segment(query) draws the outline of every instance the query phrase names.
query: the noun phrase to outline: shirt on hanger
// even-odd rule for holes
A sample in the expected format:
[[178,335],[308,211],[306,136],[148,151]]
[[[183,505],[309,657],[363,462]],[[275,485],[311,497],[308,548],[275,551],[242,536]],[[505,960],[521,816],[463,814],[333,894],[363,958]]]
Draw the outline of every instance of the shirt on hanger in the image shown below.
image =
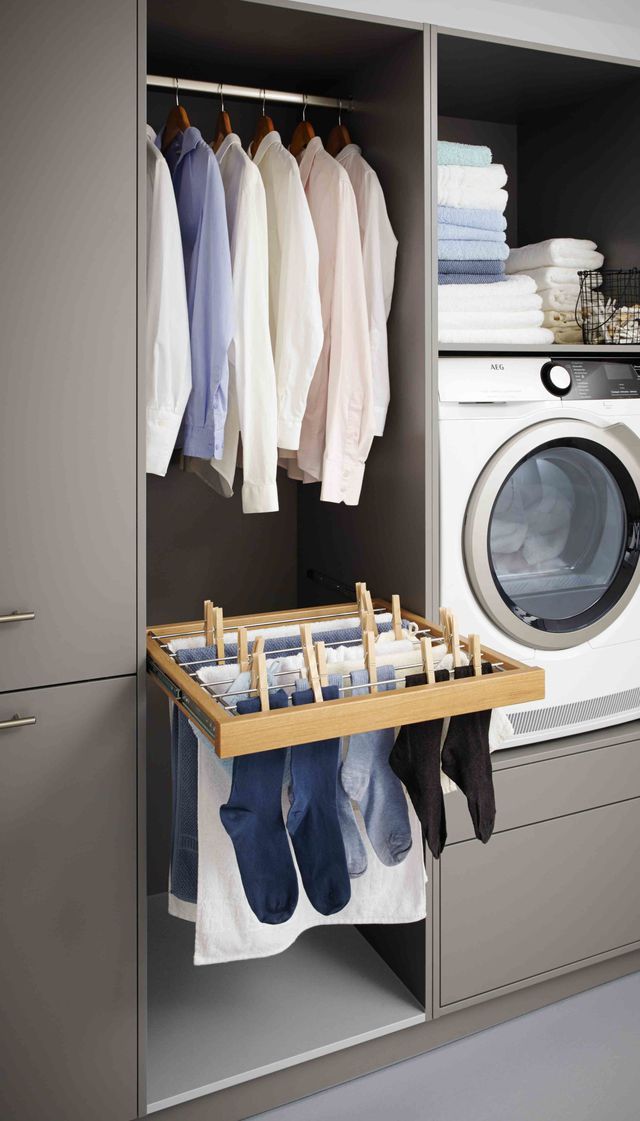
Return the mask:
[[240,431],[242,435],[243,486],[242,491],[243,512],[250,513],[277,511],[277,405],[276,382],[269,326],[269,271],[266,198],[264,186],[258,170],[243,150],[238,135],[232,134],[225,138],[216,154],[224,186],[230,243],[234,297],[235,329],[230,351],[229,403],[225,427],[223,456],[207,462],[190,458],[186,465],[226,497],[232,496]]
[[355,194],[358,212],[366,290],[372,362],[375,435],[382,437],[390,396],[387,332],[387,321],[390,311],[393,292],[395,267],[398,243],[391,226],[381,185],[377,174],[362,156],[361,147],[349,143],[335,157],[348,173]]
[[283,145],[279,134],[275,131],[266,135],[253,155],[253,161],[258,168],[265,188],[267,212],[269,266],[269,306],[271,337],[275,364],[278,400],[278,447],[293,452],[298,449],[308,391],[322,346],[323,330],[318,281],[318,245],[295,159]]
[[297,460],[305,481],[322,480],[321,500],[356,505],[360,496],[366,459],[372,442],[374,429],[372,373],[365,284],[356,201],[348,174],[342,166],[326,152],[319,137],[314,137],[303,152],[300,162],[300,174],[313,219],[319,246],[320,292],[324,330],[324,342],[309,392]]
[[[185,453],[207,459],[222,456],[228,392],[228,351],[233,335],[233,296],[229,242],[223,185],[217,160],[197,128],[189,127],[174,138],[166,153],[175,191],[182,238],[191,341],[192,391],[186,408],[181,442]],[[161,136],[155,142],[161,148]]]
[[155,131],[147,125],[147,305],[146,328],[147,366],[146,421],[146,472],[165,476],[192,386],[189,326],[181,238],[175,198],[168,166],[155,144]]

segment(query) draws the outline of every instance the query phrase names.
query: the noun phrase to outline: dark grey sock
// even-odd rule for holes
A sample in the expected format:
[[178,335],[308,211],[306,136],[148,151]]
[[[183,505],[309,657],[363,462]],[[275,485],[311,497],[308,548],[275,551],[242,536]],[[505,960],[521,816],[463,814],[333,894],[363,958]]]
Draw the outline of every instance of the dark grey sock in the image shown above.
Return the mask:
[[[489,745],[489,731],[491,709],[480,712],[462,714],[451,718],[448,732],[442,752],[442,769],[447,776],[452,779],[466,797],[476,837],[486,844],[494,829],[496,810]],[[454,672],[456,678],[473,676],[473,666],[459,667]],[[483,674],[492,672],[491,663],[485,663],[482,667]]]
[[[440,772],[440,747],[443,719],[402,726],[389,758],[390,766],[405,786],[421,824],[424,838],[434,857],[438,860],[446,842],[446,819]],[[427,684],[425,674],[407,676],[406,687]],[[449,681],[449,673],[445,670],[438,670],[435,675],[437,681]]]

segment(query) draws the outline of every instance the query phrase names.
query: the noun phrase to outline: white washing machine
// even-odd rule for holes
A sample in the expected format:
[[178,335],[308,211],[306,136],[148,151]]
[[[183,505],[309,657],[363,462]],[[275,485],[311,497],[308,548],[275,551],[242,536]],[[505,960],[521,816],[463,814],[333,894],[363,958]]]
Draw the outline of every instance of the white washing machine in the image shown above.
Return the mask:
[[546,670],[546,699],[514,708],[509,714],[516,734],[504,747],[563,736],[640,718],[640,354],[618,358],[444,357],[439,364],[440,489],[441,501],[441,602],[455,610],[465,630],[480,633],[483,643]]

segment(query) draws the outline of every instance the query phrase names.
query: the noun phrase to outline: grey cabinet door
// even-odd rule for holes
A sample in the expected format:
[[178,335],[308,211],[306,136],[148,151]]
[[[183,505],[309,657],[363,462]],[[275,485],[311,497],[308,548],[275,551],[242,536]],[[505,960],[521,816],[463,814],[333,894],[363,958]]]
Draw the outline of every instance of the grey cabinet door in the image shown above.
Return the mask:
[[12,141],[6,142],[0,188],[0,614],[35,611],[34,621],[0,623],[0,691],[134,672],[135,667],[136,453],[136,0],[59,0],[3,0],[0,45],[0,87]]
[[17,1121],[126,1121],[136,1116],[136,733],[135,678],[126,678],[8,694],[0,697],[0,720],[35,717],[36,725],[0,731],[0,1065],[0,1117]]
[[443,1008],[475,997],[496,995],[503,987],[535,979],[543,974],[640,942],[640,893],[638,889],[638,866],[640,855],[640,798],[493,835],[486,847],[476,841],[460,843],[444,850],[440,872],[440,1004]]

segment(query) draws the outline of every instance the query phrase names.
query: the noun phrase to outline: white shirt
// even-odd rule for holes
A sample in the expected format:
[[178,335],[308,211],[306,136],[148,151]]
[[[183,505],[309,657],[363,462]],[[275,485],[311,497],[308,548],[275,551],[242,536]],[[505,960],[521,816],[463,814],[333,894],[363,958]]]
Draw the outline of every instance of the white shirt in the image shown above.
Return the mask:
[[374,434],[372,371],[365,283],[356,200],[347,171],[324,150],[320,137],[313,137],[300,158],[300,174],[313,220],[319,247],[320,267],[320,293],[324,331],[323,346],[309,392],[297,459],[305,480],[322,479],[321,500],[357,505],[362,487],[365,463]]
[[323,332],[318,281],[318,248],[314,229],[295,160],[282,143],[279,134],[275,131],[265,135],[252,159],[260,174],[265,188],[268,226],[270,330],[275,364],[278,401],[278,446],[284,450],[294,451],[298,448],[308,392],[323,341]]
[[192,386],[189,325],[182,244],[174,190],[168,165],[155,143],[155,132],[147,125],[147,299],[146,344],[147,351],[146,458],[146,472],[165,476]]
[[[232,495],[240,431],[242,435],[242,460],[243,470],[242,503],[245,514],[278,511],[277,473],[277,391],[269,321],[269,269],[266,198],[261,175],[243,150],[239,136],[232,134],[225,138],[216,154],[224,186],[231,255],[235,318],[235,332],[229,353],[230,369],[230,396],[224,435],[224,452],[221,459],[212,459],[210,466],[220,475],[220,491],[227,496]],[[198,473],[206,472],[209,465],[198,461],[189,466]]]
[[390,397],[387,333],[387,321],[390,311],[393,292],[395,267],[398,243],[391,226],[381,185],[376,173],[362,156],[360,147],[350,143],[335,157],[348,173],[356,196],[363,258],[372,357],[375,435],[382,436]]

